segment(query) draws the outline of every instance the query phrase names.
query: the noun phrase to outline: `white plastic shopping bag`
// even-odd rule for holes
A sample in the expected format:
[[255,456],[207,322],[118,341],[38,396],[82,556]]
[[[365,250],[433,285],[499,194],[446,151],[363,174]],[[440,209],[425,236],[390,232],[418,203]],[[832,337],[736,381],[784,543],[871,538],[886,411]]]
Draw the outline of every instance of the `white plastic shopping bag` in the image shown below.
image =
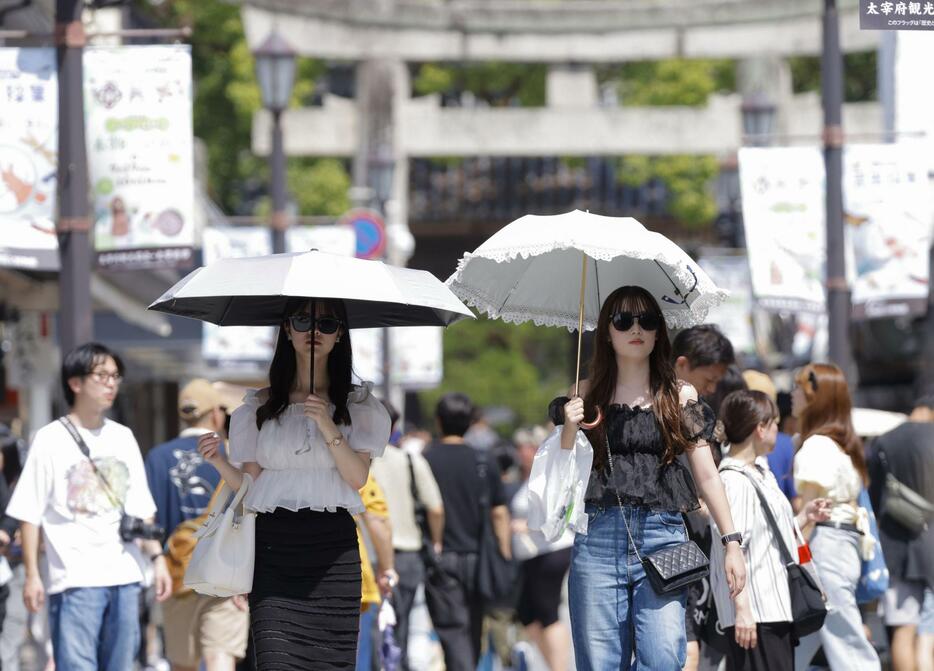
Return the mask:
[[528,485],[529,495],[528,525],[530,529],[540,531],[548,541],[555,541],[568,529],[583,534],[587,533],[588,519],[584,507],[584,497],[589,480],[593,459],[593,448],[583,432],[578,430],[573,448],[568,450],[560,448],[562,427],[558,426],[539,447],[535,456]]

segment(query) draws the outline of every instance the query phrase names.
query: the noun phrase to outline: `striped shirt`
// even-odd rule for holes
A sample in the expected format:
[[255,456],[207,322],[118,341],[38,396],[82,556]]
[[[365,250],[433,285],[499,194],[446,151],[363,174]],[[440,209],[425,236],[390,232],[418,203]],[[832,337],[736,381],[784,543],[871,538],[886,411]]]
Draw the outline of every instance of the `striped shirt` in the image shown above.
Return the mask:
[[[769,504],[782,533],[781,542],[785,543],[793,558],[797,558],[797,544],[794,531],[794,517],[790,504],[781,490],[764,457],[757,458],[755,466],[747,466],[736,458],[724,457],[719,467],[735,528],[742,533],[747,570],[746,591],[755,621],[763,623],[792,621],[787,572],[771,528],[761,508],[761,503],[753,485],[745,474],[729,469],[740,468],[755,479]],[[730,627],[735,625],[735,610],[726,580],[724,565],[724,547],[718,542],[721,533],[711,518],[713,538],[710,561],[711,585],[721,626]]]

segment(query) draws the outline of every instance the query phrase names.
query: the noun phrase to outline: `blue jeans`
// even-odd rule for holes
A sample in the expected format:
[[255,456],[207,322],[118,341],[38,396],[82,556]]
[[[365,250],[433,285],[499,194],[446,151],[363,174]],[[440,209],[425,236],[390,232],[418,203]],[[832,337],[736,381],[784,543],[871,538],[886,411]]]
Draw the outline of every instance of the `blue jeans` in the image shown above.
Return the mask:
[[[588,535],[577,534],[574,542],[569,579],[569,606],[576,663],[578,671],[612,671],[632,669],[636,671],[670,671],[683,668],[686,655],[685,610],[686,590],[661,595],[655,592],[631,546],[619,507],[599,508],[588,504],[586,508],[589,519]],[[686,533],[680,513],[667,512],[657,513],[641,508],[624,507],[633,541],[640,554],[647,554],[686,541]]]
[[74,588],[49,596],[49,619],[56,671],[126,671],[133,668],[140,641],[139,618],[141,584],[133,583],[119,586]]

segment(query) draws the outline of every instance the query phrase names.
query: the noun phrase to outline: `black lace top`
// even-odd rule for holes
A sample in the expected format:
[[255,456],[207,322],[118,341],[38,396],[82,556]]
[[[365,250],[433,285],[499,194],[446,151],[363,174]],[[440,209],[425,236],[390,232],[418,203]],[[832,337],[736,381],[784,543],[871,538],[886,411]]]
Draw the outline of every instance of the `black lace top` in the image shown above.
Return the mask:
[[[665,447],[658,423],[652,409],[613,404],[608,407],[604,421],[613,462],[613,476],[610,482],[610,467],[592,471],[585,497],[587,503],[617,507],[616,489],[624,505],[642,506],[657,511],[673,511],[688,512],[699,508],[695,484],[685,458],[678,458],[668,465],[662,463]],[[684,435],[691,441],[710,439],[715,423],[714,413],[708,405],[701,401],[689,401],[682,409]],[[608,445],[604,442],[592,444],[595,452],[606,450]]]

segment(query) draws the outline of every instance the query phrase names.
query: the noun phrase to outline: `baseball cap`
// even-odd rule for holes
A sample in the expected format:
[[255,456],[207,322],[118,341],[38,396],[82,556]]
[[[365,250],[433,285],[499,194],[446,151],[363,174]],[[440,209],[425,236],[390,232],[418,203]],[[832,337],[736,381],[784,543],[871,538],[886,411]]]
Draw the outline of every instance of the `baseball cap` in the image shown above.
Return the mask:
[[179,415],[182,419],[190,421],[199,419],[213,409],[223,405],[222,397],[206,379],[198,378],[189,382],[179,393],[178,406]]
[[759,391],[766,394],[773,402],[777,401],[777,389],[771,378],[767,374],[751,369],[743,371],[742,376],[749,390],[754,391]]

